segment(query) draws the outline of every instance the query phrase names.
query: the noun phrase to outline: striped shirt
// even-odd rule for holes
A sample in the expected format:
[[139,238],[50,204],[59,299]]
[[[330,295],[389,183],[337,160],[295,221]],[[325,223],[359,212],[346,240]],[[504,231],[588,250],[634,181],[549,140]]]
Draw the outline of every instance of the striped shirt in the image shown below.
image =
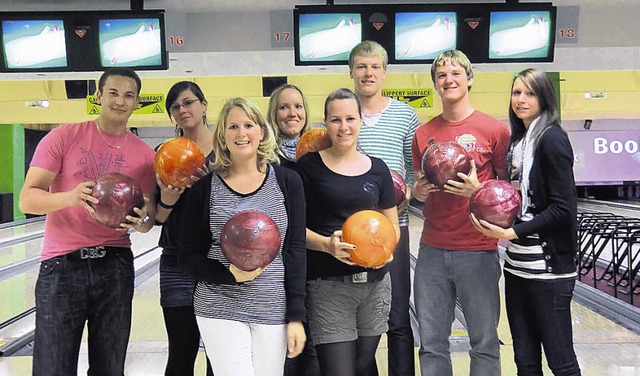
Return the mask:
[[255,280],[233,285],[208,283],[203,281],[198,282],[194,295],[194,310],[196,315],[203,317],[269,325],[285,323],[286,305],[286,297],[284,283],[284,266],[282,258],[282,248],[288,225],[288,219],[284,201],[284,196],[278,184],[273,167],[269,166],[267,177],[261,187],[249,194],[241,194],[232,190],[215,173],[212,177],[211,186],[211,203],[209,215],[213,240],[207,257],[219,261],[228,268],[229,264],[220,247],[220,236],[222,228],[229,218],[243,210],[258,210],[272,218],[279,228],[281,236],[281,249],[271,264]]
[[[408,186],[412,185],[414,181],[414,173],[412,167],[411,147],[414,134],[419,124],[415,111],[409,105],[389,97],[387,107],[377,114],[364,114],[364,123],[361,129],[358,142],[360,149],[368,155],[382,159],[387,165],[389,169],[395,170],[403,176]],[[399,215],[400,226],[408,226],[408,209]]]

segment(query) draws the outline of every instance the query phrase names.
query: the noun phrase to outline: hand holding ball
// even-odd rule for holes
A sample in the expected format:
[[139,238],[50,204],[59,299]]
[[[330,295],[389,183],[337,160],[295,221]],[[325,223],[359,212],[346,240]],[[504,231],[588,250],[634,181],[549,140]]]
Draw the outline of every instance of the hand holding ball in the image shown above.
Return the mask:
[[350,260],[359,265],[371,268],[382,266],[389,258],[395,249],[397,242],[395,230],[391,221],[384,215],[379,212],[372,210],[362,210],[351,215],[344,223],[342,227],[342,241],[356,245],[355,249],[351,250]]
[[474,191],[470,199],[469,205],[471,213],[479,220],[484,220],[490,223],[503,228],[508,228],[512,226],[520,210],[521,202],[519,194],[511,184],[505,181],[497,180],[487,180],[479,185]]
[[271,263],[280,249],[280,232],[275,222],[267,215],[259,211],[253,210],[246,210],[238,213],[229,219],[223,227],[220,237],[220,245],[224,254],[228,261],[239,269],[245,271],[252,271],[260,267],[265,267]]
[[442,190],[449,179],[461,182],[456,173],[461,172],[467,175],[471,172],[471,159],[464,147],[457,143],[451,141],[433,143],[425,152],[423,156],[421,165],[426,179]]
[[159,175],[162,182],[173,187],[182,188],[192,183],[191,175],[198,176],[197,171],[205,162],[205,157],[201,150],[195,142],[185,137],[174,138],[163,143],[156,153],[154,164],[155,170]]
[[89,202],[89,204],[94,210],[91,214],[96,221],[106,226],[113,228],[120,228],[119,224],[129,222],[125,219],[127,215],[135,216],[134,207],[141,208],[144,206],[144,198],[142,190],[139,184],[129,176],[119,173],[108,173],[98,178],[92,190],[92,196],[98,199],[100,203],[96,204]]

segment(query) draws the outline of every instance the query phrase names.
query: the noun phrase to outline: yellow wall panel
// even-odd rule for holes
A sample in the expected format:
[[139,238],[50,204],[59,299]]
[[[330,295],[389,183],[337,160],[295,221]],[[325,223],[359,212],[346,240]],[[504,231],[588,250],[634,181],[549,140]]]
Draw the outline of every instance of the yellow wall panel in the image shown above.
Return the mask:
[[636,92],[640,91],[640,71],[578,71],[573,72],[560,72],[561,82],[561,87],[563,92],[609,92]]
[[326,96],[336,89],[343,87],[349,88],[353,88],[353,81],[348,74],[347,69],[345,69],[345,74],[308,75],[292,75],[288,76],[288,82],[294,84],[300,88],[306,96]]
[[64,80],[48,80],[46,82],[48,93],[47,99],[51,101],[58,100],[67,100],[67,96],[65,82]]
[[[608,118],[640,118],[640,71],[577,71],[560,73],[561,102],[563,119]],[[0,82],[0,123],[46,123],[50,124],[80,121],[96,117],[86,114],[86,105],[84,99],[67,100],[64,80],[8,80]],[[225,100],[237,96],[243,96],[252,99],[266,115],[268,107],[268,98],[262,97],[262,76],[222,76],[215,77],[143,78],[143,94],[166,94],[170,87],[178,81],[191,79],[201,86],[209,102],[208,111],[209,122],[213,124]],[[476,72],[471,93],[472,104],[475,108],[501,119],[507,119],[510,86],[514,72]],[[345,74],[288,75],[288,82],[299,86],[307,97],[313,123],[322,122],[324,100],[329,93],[339,87],[354,88],[345,66]],[[384,89],[415,89],[434,88],[426,65],[423,73],[394,73],[392,69],[386,79]],[[164,126],[173,124],[166,113],[146,115],[133,115],[130,122],[131,126]],[[441,104],[438,94],[433,93],[433,107],[416,109],[419,121],[424,122],[441,112]],[[50,109],[28,108],[24,102],[45,99],[50,100]],[[590,99],[584,98],[584,92],[605,93],[604,98]]]
[[32,81],[28,80],[3,80],[0,84],[0,93],[1,100],[20,101],[27,101],[47,99],[49,98],[49,94],[48,90],[47,81],[43,80],[34,80]]
[[228,98],[237,97],[253,97],[262,95],[262,76],[221,76],[219,77],[197,77],[193,79],[201,88],[207,97],[224,97]]
[[608,92],[605,98],[585,98],[584,93],[571,92],[562,94],[561,99],[562,113],[563,119],[571,120],[578,119],[619,118],[635,118],[640,119],[640,91],[634,92]]

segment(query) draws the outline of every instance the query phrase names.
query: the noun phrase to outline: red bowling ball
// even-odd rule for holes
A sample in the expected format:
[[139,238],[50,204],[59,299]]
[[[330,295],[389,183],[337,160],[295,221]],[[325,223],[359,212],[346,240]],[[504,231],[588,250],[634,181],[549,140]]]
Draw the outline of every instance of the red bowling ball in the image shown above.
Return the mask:
[[390,172],[394,185],[396,196],[396,206],[401,204],[405,200],[407,191],[407,187],[403,177],[398,172],[394,170],[390,170]]
[[356,249],[351,250],[350,260],[359,265],[366,267],[377,267],[383,265],[389,258],[394,251],[397,244],[395,229],[391,221],[383,214],[374,210],[362,210],[351,215],[344,223],[342,227],[342,241],[356,245]]
[[457,172],[461,172],[468,175],[471,169],[470,158],[465,148],[456,142],[449,141],[443,142],[436,142],[427,148],[423,156],[421,166],[427,180],[442,190],[448,180],[461,181],[457,176]]
[[139,184],[129,176],[119,173],[107,173],[98,178],[95,185],[92,189],[92,196],[99,200],[98,204],[88,203],[95,210],[92,214],[93,218],[98,222],[106,226],[113,228],[119,228],[121,223],[127,223],[126,215],[138,216],[133,210],[134,207],[141,208],[144,206],[144,198],[142,190]]
[[487,180],[479,185],[475,190],[470,198],[470,210],[478,220],[484,220],[492,224],[505,228],[511,227],[517,216],[521,207],[521,202],[519,194],[511,184],[505,181],[497,180]]
[[261,267],[265,267],[271,263],[276,256],[280,248],[281,236],[278,228],[275,222],[266,214],[255,210],[242,211],[231,217],[223,227],[220,238],[220,245],[225,256],[229,262],[238,268],[245,271],[251,271]]
[[180,188],[185,187],[193,182],[191,176],[198,176],[197,170],[205,164],[205,157],[201,150],[195,142],[185,137],[174,138],[163,143],[156,153],[154,161],[155,170],[159,175],[163,183]]
[[325,128],[314,128],[310,129],[301,136],[297,144],[296,149],[296,159],[298,159],[308,152],[312,152],[321,151],[326,149],[332,146],[332,142],[328,133]]

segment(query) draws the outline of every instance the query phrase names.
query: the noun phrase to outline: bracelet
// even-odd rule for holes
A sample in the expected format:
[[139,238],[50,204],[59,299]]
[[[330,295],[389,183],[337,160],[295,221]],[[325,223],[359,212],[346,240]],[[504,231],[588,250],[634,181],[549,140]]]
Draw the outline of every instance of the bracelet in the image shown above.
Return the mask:
[[160,206],[161,207],[166,209],[170,209],[174,208],[175,204],[171,205],[168,205],[162,202],[162,200],[159,200],[158,203]]

